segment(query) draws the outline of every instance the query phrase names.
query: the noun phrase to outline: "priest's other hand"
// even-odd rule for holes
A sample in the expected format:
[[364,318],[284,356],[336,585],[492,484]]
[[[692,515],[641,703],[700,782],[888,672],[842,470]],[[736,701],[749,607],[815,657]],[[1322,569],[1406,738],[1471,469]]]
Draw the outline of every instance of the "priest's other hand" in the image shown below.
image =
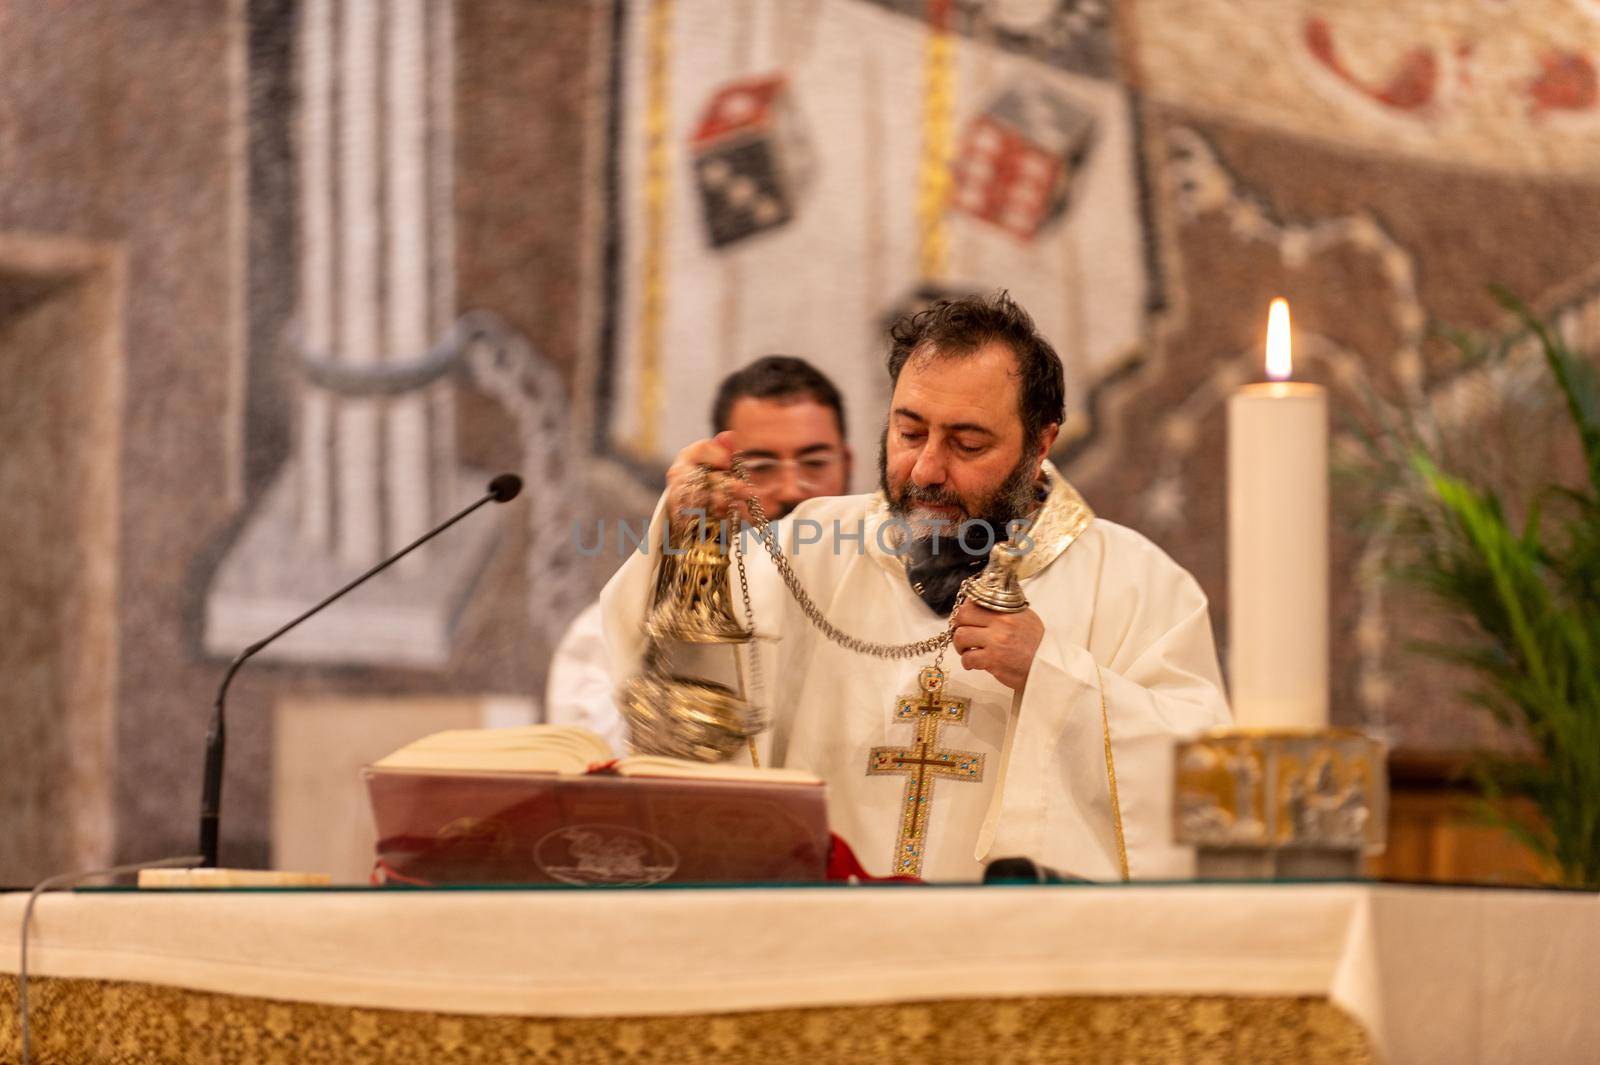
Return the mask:
[[956,615],[956,627],[953,634],[953,645],[965,669],[986,671],[1007,687],[1018,693],[1024,689],[1033,660],[1042,640],[1044,628],[1041,618],[1031,609],[1015,613],[998,613],[966,601]]
[[[732,479],[731,470],[734,451],[734,433],[725,430],[713,438],[696,441],[680,451],[667,472],[668,508],[674,518],[705,518],[716,521],[732,513],[749,521],[741,500],[750,490]],[[701,476],[702,467],[713,471],[708,481]]]

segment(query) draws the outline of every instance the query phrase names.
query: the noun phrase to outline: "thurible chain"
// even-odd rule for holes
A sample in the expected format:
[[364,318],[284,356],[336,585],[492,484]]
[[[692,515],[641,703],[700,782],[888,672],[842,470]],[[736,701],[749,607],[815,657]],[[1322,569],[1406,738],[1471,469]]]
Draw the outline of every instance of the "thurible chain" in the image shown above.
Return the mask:
[[[753,519],[753,525],[785,584],[810,623],[832,642],[853,652],[877,658],[895,660],[936,654],[934,666],[941,666],[944,652],[952,643],[957,613],[967,597],[967,582],[964,582],[955,602],[945,630],[936,636],[905,644],[885,644],[864,640],[842,631],[826,617],[802,586],[787,557],[782,551],[759,499],[753,495],[743,500]],[[743,553],[739,546],[742,537],[734,536],[734,545],[747,619],[753,628],[753,617]],[[742,483],[749,485],[749,479],[741,460],[736,456],[733,462],[733,474]],[[710,468],[701,467],[708,481],[711,473]]]

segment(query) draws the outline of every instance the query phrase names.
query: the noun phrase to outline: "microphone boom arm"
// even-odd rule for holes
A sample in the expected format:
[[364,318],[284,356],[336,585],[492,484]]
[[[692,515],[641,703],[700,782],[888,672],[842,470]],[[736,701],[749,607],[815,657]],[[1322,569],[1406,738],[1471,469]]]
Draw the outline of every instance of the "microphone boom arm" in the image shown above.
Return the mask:
[[232,660],[220,684],[213,706],[213,713],[206,741],[199,839],[202,868],[216,868],[218,860],[221,789],[225,750],[225,702],[228,689],[235,675],[246,661],[289,631],[489,502],[506,502],[515,497],[521,489],[521,479],[511,474],[503,474],[491,480],[485,495],[449,519],[369,569],[264,638],[249,645]]

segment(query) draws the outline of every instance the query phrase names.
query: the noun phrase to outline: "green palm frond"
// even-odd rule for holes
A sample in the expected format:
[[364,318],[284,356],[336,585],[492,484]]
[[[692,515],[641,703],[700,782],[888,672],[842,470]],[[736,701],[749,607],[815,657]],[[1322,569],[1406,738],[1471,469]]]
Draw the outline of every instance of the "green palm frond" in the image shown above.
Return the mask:
[[[1582,448],[1588,484],[1581,488],[1547,483],[1520,501],[1521,520],[1514,521],[1501,497],[1460,464],[1473,449],[1458,445],[1434,410],[1410,411],[1385,404],[1374,392],[1364,397],[1368,425],[1355,435],[1378,521],[1402,538],[1407,548],[1390,565],[1390,576],[1421,590],[1469,626],[1460,641],[1435,640],[1413,645],[1415,651],[1466,669],[1478,682],[1468,699],[1530,740],[1536,754],[1531,760],[1483,756],[1471,768],[1486,800],[1482,811],[1574,883],[1600,884],[1600,377],[1591,363],[1573,354],[1555,332],[1502,289],[1494,294],[1538,341],[1547,368]],[[1505,358],[1512,342],[1486,346],[1460,333],[1449,335],[1466,367]],[[1512,813],[1507,798],[1527,799],[1539,812],[1540,822],[1532,825]]]

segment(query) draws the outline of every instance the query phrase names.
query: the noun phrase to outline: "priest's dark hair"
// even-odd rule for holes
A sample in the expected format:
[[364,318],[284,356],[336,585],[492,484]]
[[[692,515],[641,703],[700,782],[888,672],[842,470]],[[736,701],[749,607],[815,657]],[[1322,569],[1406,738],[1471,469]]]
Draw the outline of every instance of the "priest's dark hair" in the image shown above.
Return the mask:
[[1061,360],[1049,342],[1038,332],[1030,315],[1002,289],[987,297],[980,294],[937,300],[922,310],[899,317],[890,327],[892,346],[886,362],[893,386],[909,358],[926,353],[942,358],[958,358],[974,354],[992,342],[1004,343],[1014,353],[1020,378],[1019,402],[1025,442],[1036,443],[1047,426],[1062,422],[1065,410],[1064,374]]
[[712,433],[728,430],[732,407],[738,399],[790,400],[809,399],[832,410],[836,417],[841,438],[846,435],[844,404],[839,391],[827,376],[803,359],[784,355],[766,355],[725,378],[718,389],[711,411]]

